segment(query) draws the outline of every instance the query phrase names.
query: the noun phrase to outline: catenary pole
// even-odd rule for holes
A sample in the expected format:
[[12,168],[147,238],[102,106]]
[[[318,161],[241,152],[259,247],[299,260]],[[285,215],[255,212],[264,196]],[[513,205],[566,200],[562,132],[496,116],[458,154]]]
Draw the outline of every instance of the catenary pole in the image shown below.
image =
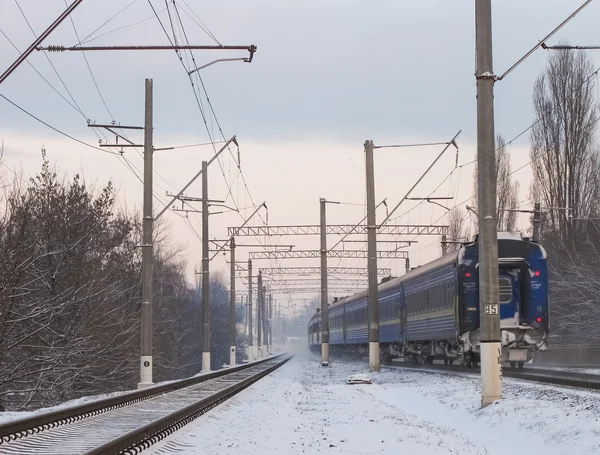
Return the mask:
[[230,244],[231,265],[230,278],[230,322],[229,327],[230,349],[230,366],[234,366],[236,363],[236,324],[235,326],[236,318],[235,283],[235,250],[236,246],[235,241],[235,237],[231,237]]
[[153,172],[153,79],[145,79],[145,114],[144,137],[144,170],[143,193],[143,221],[142,226],[143,230],[142,261],[142,294],[141,317],[141,335],[140,382],[137,388],[143,388],[153,384],[152,345],[152,313],[153,291]]
[[368,251],[367,255],[368,275],[368,328],[369,350],[369,367],[371,371],[380,371],[379,321],[378,308],[377,267],[377,257],[376,234],[377,229],[375,207],[374,168],[373,155],[374,145],[372,140],[365,141],[366,165],[366,181],[367,203],[367,227]]
[[253,279],[252,274],[252,260],[248,260],[248,323],[249,339],[248,358],[249,362],[254,361],[255,357],[253,342],[253,317],[252,294]]
[[320,198],[320,221],[321,271],[320,269],[321,277],[321,342],[322,358],[321,365],[326,367],[329,363],[329,330],[328,307],[328,290],[327,259],[326,232],[326,198]]
[[496,186],[494,120],[494,105],[493,94],[495,77],[493,71],[492,46],[492,21],[491,0],[475,0],[476,32],[476,70],[477,92],[477,152],[478,170],[479,250],[479,264],[480,324],[481,329],[480,342],[482,387],[481,398],[482,408],[502,398],[501,344],[500,335],[498,251],[496,211]]
[[273,301],[273,297],[272,293],[269,294],[268,315],[268,352],[272,353],[273,347]]
[[442,251],[442,255],[446,255],[447,253],[448,244],[447,243],[447,235],[443,233],[441,243]]
[[209,215],[208,192],[208,181],[207,162],[203,160],[202,167],[206,171],[202,173],[202,276],[202,290],[203,314],[202,335],[202,371],[211,371],[211,366],[210,325],[210,319],[211,315],[210,306],[209,251]]
[[260,358],[262,357],[262,320],[263,314],[261,309],[263,297],[262,274],[259,268],[257,280],[257,289],[258,287],[257,296],[257,357]]
[[262,321],[263,343],[264,348],[263,355],[265,358],[269,353],[268,331],[267,323],[268,321],[268,313],[266,291],[267,291],[266,286],[263,285],[262,290],[261,309]]
[[532,240],[535,242],[539,242],[540,230],[541,212],[540,214],[541,209],[541,205],[539,202],[535,202],[534,204],[533,221],[533,229]]

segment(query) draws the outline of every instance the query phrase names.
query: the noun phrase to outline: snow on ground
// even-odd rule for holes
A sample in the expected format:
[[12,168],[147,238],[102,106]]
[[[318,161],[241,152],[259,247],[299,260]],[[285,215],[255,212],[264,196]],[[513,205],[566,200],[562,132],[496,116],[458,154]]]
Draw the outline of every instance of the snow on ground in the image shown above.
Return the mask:
[[[392,454],[528,455],[540,453],[547,455],[600,453],[600,394],[559,388],[505,379],[504,400],[481,410],[479,378],[461,375],[424,373],[396,368],[382,368],[382,372],[370,374],[364,364],[332,362],[330,367],[320,367],[317,357],[297,355],[294,359],[273,373],[154,446],[144,453],[161,454],[241,454],[247,455],[304,454]],[[352,374],[368,374],[373,381],[372,385],[349,385],[345,382]]]

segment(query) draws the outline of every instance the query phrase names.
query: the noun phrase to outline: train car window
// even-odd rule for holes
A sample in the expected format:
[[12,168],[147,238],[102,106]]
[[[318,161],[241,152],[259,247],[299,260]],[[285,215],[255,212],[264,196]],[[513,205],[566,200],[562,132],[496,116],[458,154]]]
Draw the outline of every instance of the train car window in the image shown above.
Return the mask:
[[446,284],[444,283],[443,282],[440,286],[440,299],[441,297],[440,304],[440,308],[444,307],[446,303],[446,292],[447,294]]
[[510,278],[504,277],[499,277],[499,303],[502,304],[511,303],[513,294],[512,283]]
[[449,291],[448,284],[446,283],[443,288],[444,294],[444,306],[445,308],[448,304],[449,296]]

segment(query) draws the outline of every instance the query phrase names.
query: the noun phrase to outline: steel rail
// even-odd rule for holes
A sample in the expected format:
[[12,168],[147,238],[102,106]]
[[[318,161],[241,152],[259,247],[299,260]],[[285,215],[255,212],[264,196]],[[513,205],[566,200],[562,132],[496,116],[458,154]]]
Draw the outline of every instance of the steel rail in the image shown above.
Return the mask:
[[220,390],[205,398],[147,424],[99,447],[85,453],[89,455],[136,454],[168,436],[198,417],[204,414],[223,402],[240,392],[286,363],[294,356],[290,355],[285,359],[254,375]]
[[146,400],[171,392],[247,369],[282,356],[285,354],[280,355],[241,365],[208,373],[201,375],[126,393],[121,395],[70,407],[0,424],[0,448],[5,443],[47,430],[101,414]]
[[[600,375],[559,370],[547,370],[539,368],[514,368],[503,368],[502,372],[503,376],[508,378],[549,384],[580,389],[584,389],[600,391]],[[425,365],[398,364],[394,365],[383,365],[389,368],[422,371],[434,374],[453,373],[461,373],[471,375],[480,375],[480,369],[457,365]]]
[[[520,379],[525,381],[543,383],[571,388],[600,391],[600,374],[584,373],[562,370],[557,370],[537,368],[519,368],[507,367],[502,369],[503,376],[513,379]],[[419,364],[405,363],[400,361],[394,364],[382,364],[382,368],[413,370],[434,374],[443,374],[450,373],[465,374],[469,376],[480,376],[480,368],[470,368],[465,365]],[[366,358],[358,361],[362,363],[367,362]],[[336,362],[348,363],[337,359]]]

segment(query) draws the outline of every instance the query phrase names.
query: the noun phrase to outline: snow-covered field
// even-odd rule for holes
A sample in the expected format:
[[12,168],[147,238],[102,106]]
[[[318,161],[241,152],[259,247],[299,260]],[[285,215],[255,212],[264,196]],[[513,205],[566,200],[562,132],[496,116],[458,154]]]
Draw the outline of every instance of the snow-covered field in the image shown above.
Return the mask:
[[448,374],[433,374],[397,369],[382,369],[381,373],[369,374],[373,385],[347,385],[346,380],[353,374],[368,373],[366,365],[333,362],[329,368],[321,367],[316,358],[307,354],[298,355],[287,364],[230,400],[191,423],[145,452],[156,454],[235,454],[254,455],[287,454],[436,454],[504,454],[515,455],[600,454],[600,394],[551,387],[505,379],[503,401],[481,410],[479,378]]

